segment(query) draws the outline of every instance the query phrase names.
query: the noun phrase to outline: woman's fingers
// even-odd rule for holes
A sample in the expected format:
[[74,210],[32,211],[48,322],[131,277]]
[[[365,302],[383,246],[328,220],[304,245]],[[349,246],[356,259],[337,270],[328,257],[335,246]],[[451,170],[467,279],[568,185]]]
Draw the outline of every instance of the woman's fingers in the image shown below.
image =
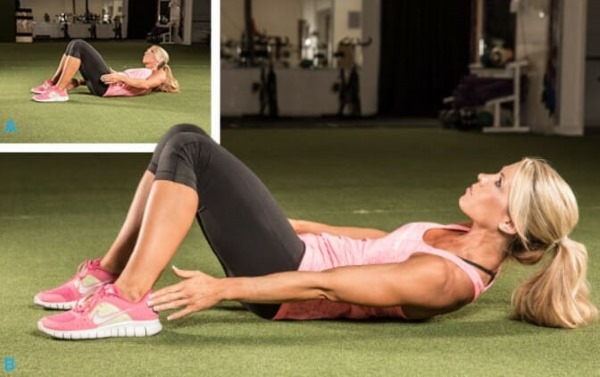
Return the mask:
[[108,73],[110,74],[105,74],[100,77],[101,81],[102,81],[105,83],[115,83],[119,81],[119,75],[116,73]]
[[181,278],[187,279],[197,275],[199,274],[199,271],[187,270],[182,270],[174,266],[172,266],[173,271],[175,275]]
[[188,305],[188,307],[172,314],[167,317],[167,320],[171,321],[174,320],[179,319],[188,315],[189,314],[193,313],[195,310],[191,309]]
[[191,313],[196,311],[198,309],[193,309],[188,298],[183,297],[179,299],[174,298],[179,294],[171,294],[171,296],[163,296],[162,300],[166,303],[159,304],[151,301],[147,304],[152,307],[154,311],[159,312],[166,310],[172,310],[180,308],[185,306],[185,308],[174,313],[168,316],[167,319],[169,321],[181,318]]
[[182,298],[182,299],[171,300],[171,301],[161,304],[154,304],[153,306],[153,310],[157,312],[176,309],[184,306],[188,306],[189,302],[190,301],[186,298]]
[[177,276],[187,280],[183,280],[178,283],[171,285],[156,291],[152,293],[150,302],[155,303],[164,302],[165,296],[177,292],[182,291],[186,286],[186,282],[189,278],[202,274],[198,271],[181,270],[174,266],[172,266],[174,272]]
[[173,270],[176,275],[184,280],[161,289],[153,293],[148,301],[147,305],[153,308],[156,312],[167,310],[182,309],[168,317],[169,320],[181,318],[191,313],[209,308],[217,304],[220,300],[215,287],[216,279],[199,271],[182,270],[172,266]]
[[166,317],[168,320],[172,320],[181,318],[191,313],[203,309],[202,305],[198,302],[194,302],[195,300],[182,291],[176,291],[169,293],[163,293],[159,298],[152,297],[148,304],[154,311],[159,312],[167,310],[173,310],[183,307],[185,308]]
[[160,304],[166,302],[168,302],[172,295],[182,291],[183,287],[182,282],[163,288],[157,291],[152,293],[150,297],[149,304],[152,305]]

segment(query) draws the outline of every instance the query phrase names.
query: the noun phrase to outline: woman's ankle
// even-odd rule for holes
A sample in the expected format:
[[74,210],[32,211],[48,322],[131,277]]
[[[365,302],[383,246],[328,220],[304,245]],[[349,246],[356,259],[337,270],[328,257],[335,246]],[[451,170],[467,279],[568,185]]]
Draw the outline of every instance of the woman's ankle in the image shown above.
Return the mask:
[[119,264],[107,259],[106,257],[100,259],[100,267],[104,270],[112,274],[117,276],[121,274],[124,268],[124,266],[120,266]]
[[132,285],[122,281],[121,279],[117,279],[117,280],[114,284],[118,290],[121,296],[131,302],[136,302],[143,298],[147,294],[150,289],[145,288]]

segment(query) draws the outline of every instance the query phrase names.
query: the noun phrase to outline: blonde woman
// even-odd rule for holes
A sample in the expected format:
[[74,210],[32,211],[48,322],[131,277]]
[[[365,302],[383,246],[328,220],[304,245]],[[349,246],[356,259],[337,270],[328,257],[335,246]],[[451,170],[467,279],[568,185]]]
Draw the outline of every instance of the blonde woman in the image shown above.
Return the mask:
[[[177,94],[179,90],[179,83],[174,77],[169,64],[169,54],[159,46],[153,45],[145,51],[142,60],[144,68],[128,69],[122,72],[116,72],[110,69],[98,51],[88,43],[82,40],[73,40],[68,45],[61,59],[58,67],[54,75],[39,86],[31,89],[34,94],[33,100],[40,102],[64,102],[69,100],[68,91],[84,83],[94,95],[103,97],[126,96],[137,96],[147,94],[154,90]],[[80,80],[74,77],[79,70],[84,79]]]
[[[141,179],[125,222],[113,245],[103,257],[82,263],[77,274],[61,286],[35,295],[34,302],[47,308],[72,310],[40,319],[37,328],[53,337],[75,339],[117,336],[142,336],[157,334],[162,328],[157,311],[177,310],[166,318],[174,320],[211,307],[225,300],[239,301],[250,311],[264,318],[277,320],[394,318],[400,320],[424,320],[458,310],[474,301],[493,284],[506,260],[513,259],[526,264],[542,263],[543,267],[517,289],[513,299],[515,317],[541,326],[575,328],[597,321],[597,309],[590,301],[586,276],[587,256],[584,246],[568,238],[579,218],[576,199],[566,182],[543,160],[528,158],[506,166],[496,173],[478,175],[476,180],[458,200],[459,207],[470,220],[467,224],[410,223],[390,232],[375,229],[333,226],[308,221],[288,220],[268,190],[248,168],[199,129],[191,125],[180,125],[171,129],[158,144],[147,170]],[[152,293],[153,287],[187,233],[196,217],[227,278],[216,278],[199,271],[173,270],[182,281]]]

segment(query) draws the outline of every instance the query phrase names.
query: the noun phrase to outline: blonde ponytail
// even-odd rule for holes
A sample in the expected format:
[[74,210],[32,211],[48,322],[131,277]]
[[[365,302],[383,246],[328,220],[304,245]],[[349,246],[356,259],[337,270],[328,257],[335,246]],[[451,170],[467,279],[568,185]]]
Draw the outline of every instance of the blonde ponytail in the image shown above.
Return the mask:
[[546,264],[543,268],[519,286],[514,293],[512,301],[515,318],[543,326],[567,328],[576,328],[598,321],[598,309],[589,301],[590,289],[586,278],[587,268],[587,252],[585,246],[568,238],[578,221],[579,213],[576,199],[570,187],[550,165],[542,159],[526,158],[521,161],[513,179],[509,196],[509,213],[517,233],[507,250],[509,256],[526,265],[535,264],[541,261]]
[[157,90],[170,93],[177,93],[180,91],[180,87],[178,82],[175,78],[169,65],[168,64],[164,64],[162,68],[163,69],[164,69],[166,74],[166,78],[165,82],[160,85],[157,89]]
[[598,310],[589,300],[590,289],[586,278],[587,262],[587,252],[585,246],[568,238],[566,238],[550,246],[546,253],[553,254],[550,261],[545,260],[547,265],[522,284],[514,293],[512,302],[515,318],[527,321],[538,325],[565,328],[576,328],[595,322],[598,318]]
[[166,74],[166,79],[161,85],[156,88],[159,91],[171,93],[177,93],[181,90],[178,82],[175,78],[171,69],[169,65],[170,58],[168,52],[161,47],[157,45],[153,45],[148,49],[154,53],[159,63],[157,69],[163,69]]

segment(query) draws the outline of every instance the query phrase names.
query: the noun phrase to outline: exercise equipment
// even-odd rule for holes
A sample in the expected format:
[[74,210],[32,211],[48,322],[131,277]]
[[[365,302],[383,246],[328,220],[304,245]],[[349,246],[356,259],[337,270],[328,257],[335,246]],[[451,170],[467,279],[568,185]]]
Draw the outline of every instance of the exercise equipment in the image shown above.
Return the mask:
[[253,92],[259,92],[259,99],[260,109],[259,113],[261,117],[267,116],[271,118],[275,118],[279,116],[279,112],[277,94],[277,79],[272,62],[267,67],[263,66],[261,68],[261,82],[253,84]]
[[30,43],[33,42],[33,30],[34,24],[32,12],[32,9],[28,8],[21,8],[16,10],[16,42]]
[[70,35],[69,34],[69,23],[70,25],[68,18],[72,15],[63,12],[58,15],[59,24],[61,25],[61,31],[63,31],[63,38],[66,39],[71,39]]
[[[530,128],[520,125],[520,118],[521,100],[527,91],[528,83],[527,76],[523,74],[523,68],[527,66],[527,61],[517,61],[508,63],[504,69],[494,69],[472,66],[470,74],[462,77],[452,96],[443,99],[444,108],[440,113],[440,121],[447,127],[451,127],[454,121],[454,127],[461,129],[481,129],[485,132],[528,132]],[[505,108],[507,104],[512,106],[512,120],[507,120]],[[488,112],[492,117],[491,124],[488,115],[478,116],[481,112]]]
[[[339,105],[337,115],[341,117],[346,114],[346,107],[348,110],[348,116],[357,117],[361,116],[361,110],[360,89],[358,67],[356,60],[356,49],[359,47],[368,47],[372,42],[371,37],[364,41],[359,39],[346,37],[341,40],[338,45],[338,50],[334,55],[338,62],[339,73],[338,82],[333,85],[333,90],[338,93]],[[346,77],[346,71],[349,71],[348,75]]]
[[180,0],[158,0],[157,15],[157,21],[151,31],[147,34],[146,39],[151,43],[172,44],[181,42],[182,38],[181,33],[182,8]]
[[113,25],[114,39],[122,39],[122,21],[121,16],[118,15],[114,17],[113,21]]

